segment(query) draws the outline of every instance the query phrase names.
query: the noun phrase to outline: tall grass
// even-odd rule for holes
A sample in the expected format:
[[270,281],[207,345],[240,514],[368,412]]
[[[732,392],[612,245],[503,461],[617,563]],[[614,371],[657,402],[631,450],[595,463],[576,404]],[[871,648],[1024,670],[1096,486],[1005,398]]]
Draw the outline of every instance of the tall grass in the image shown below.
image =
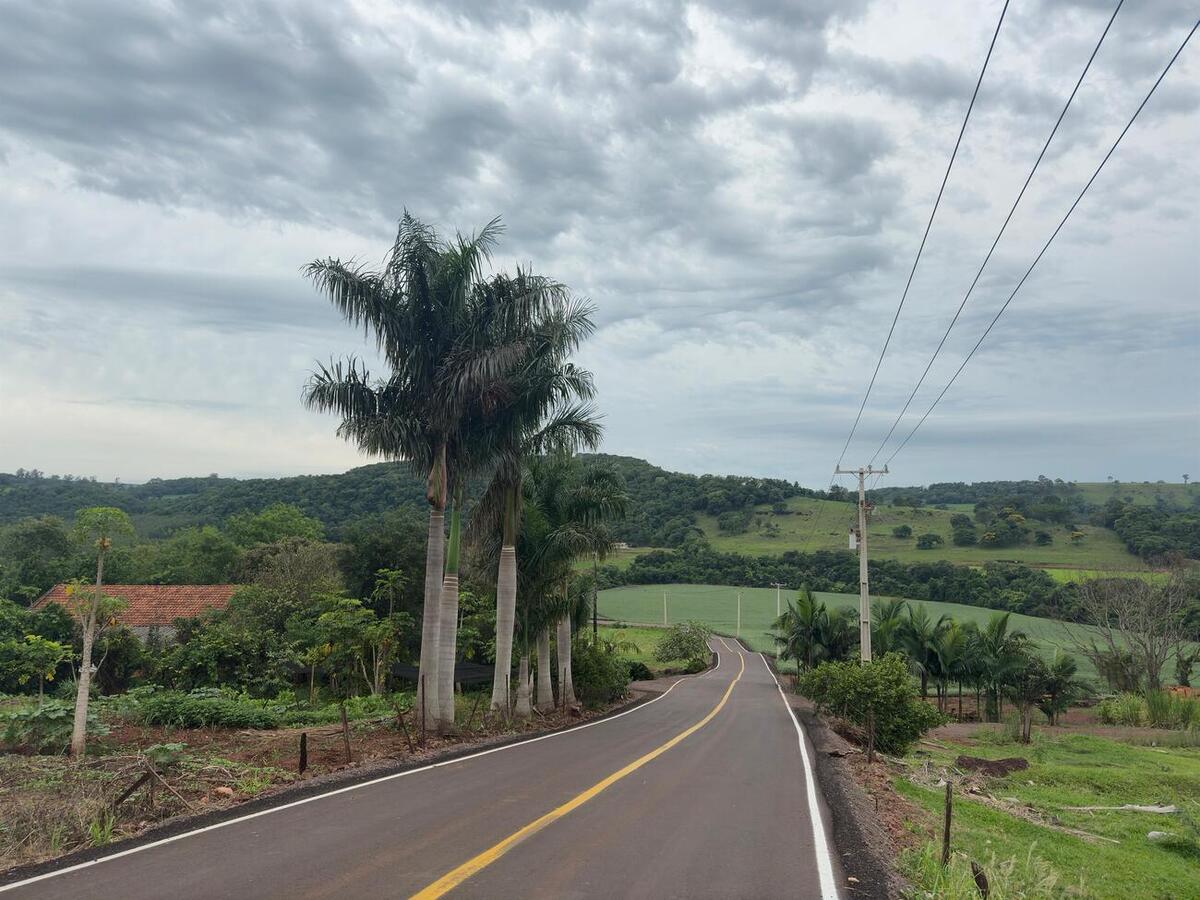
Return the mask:
[[[1036,854],[1036,844],[1032,844],[1024,856],[999,859],[994,853],[980,865],[987,877],[990,900],[1016,900],[1020,898],[1055,898],[1079,897],[1088,895],[1082,874],[1077,882],[1069,885],[1050,864]],[[931,842],[920,848],[903,851],[900,857],[900,868],[917,889],[913,896],[943,900],[977,900],[980,896],[968,856],[960,852],[953,852],[948,866],[942,867],[940,861],[940,846]]]
[[1106,698],[1097,706],[1097,714],[1102,724],[1134,726],[1148,725],[1153,728],[1186,730],[1193,727],[1200,727],[1200,699],[1185,697],[1165,691],[1146,691],[1144,697],[1131,693],[1124,693],[1112,698]]

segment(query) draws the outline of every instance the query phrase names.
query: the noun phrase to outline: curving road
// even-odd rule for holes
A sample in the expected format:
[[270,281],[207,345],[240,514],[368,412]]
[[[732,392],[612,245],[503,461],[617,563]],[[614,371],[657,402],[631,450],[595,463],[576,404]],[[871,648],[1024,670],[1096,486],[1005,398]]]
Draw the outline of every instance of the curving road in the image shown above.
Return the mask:
[[716,898],[837,897],[841,880],[828,838],[806,742],[763,658],[730,641],[715,639],[720,665],[702,675],[677,682],[663,695],[626,713],[560,733],[331,791],[0,888],[7,896],[37,898],[121,897],[136,900],[207,898],[441,897],[504,898]]

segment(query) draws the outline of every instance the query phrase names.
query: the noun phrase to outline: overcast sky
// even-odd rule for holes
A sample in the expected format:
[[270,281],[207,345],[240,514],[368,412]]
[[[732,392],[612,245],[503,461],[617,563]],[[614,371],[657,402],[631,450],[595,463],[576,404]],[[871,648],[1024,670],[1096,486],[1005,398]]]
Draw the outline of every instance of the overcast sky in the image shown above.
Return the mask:
[[[334,420],[302,409],[299,391],[315,360],[363,350],[362,342],[298,274],[316,256],[381,260],[403,208],[446,231],[472,230],[499,214],[507,227],[496,265],[530,264],[594,300],[600,329],[581,357],[596,374],[607,430],[604,448],[681,471],[759,474],[827,484],[892,318],[1001,7],[1000,1],[884,0],[608,0],[534,4],[486,0],[440,3],[0,2],[0,471],[28,468],[119,478],[336,472],[368,461],[334,437]],[[931,418],[895,460],[887,485],[1048,475],[1083,480],[1200,478],[1200,37],[1189,46],[1013,305]],[[1012,0],[940,211],[847,464],[871,457],[941,336],[1112,10],[1110,1]],[[963,358],[1196,19],[1193,0],[1126,2],[1030,190],[907,420],[914,423]]]

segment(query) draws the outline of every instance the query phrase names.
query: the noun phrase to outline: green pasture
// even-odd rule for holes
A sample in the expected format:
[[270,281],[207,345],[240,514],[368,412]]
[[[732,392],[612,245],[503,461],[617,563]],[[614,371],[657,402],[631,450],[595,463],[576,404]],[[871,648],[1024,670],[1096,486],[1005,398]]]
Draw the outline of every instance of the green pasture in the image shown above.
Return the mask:
[[1184,485],[1180,482],[1161,483],[1127,482],[1111,483],[1101,482],[1099,483],[1077,483],[1078,492],[1090,504],[1102,506],[1110,500],[1115,498],[1125,502],[1140,505],[1154,505],[1160,499],[1172,506],[1190,506],[1200,495],[1200,488],[1193,484]]
[[[1073,545],[1069,527],[1031,523],[1031,529],[1049,531],[1053,542],[1045,547],[1030,543],[1014,547],[990,548],[977,546],[959,547],[952,544],[951,516],[970,509],[940,509],[880,506],[875,509],[867,534],[871,556],[913,562],[947,561],[963,564],[981,564],[991,561],[1010,561],[1036,567],[1062,567],[1084,570],[1146,570],[1145,564],[1128,550],[1111,530],[1076,522],[1085,538]],[[774,513],[769,506],[757,506],[748,532],[734,535],[720,533],[715,516],[698,516],[698,521],[715,550],[756,555],[777,555],[789,550],[806,551],[848,549],[848,533],[857,516],[855,504],[796,497],[787,501],[787,513]],[[935,532],[943,538],[943,544],[933,550],[920,550],[915,547],[918,535]],[[892,529],[901,525],[911,526],[914,535],[907,538],[893,537]]]
[[[776,591],[772,588],[739,588],[709,585],[671,584],[620,587],[599,592],[598,614],[617,622],[660,624],[664,622],[663,597],[666,593],[667,624],[690,620],[700,621],[725,634],[739,633],[755,650],[774,650],[770,629],[776,610]],[[1068,626],[1059,621],[1013,613],[1010,617],[1010,628],[1022,630],[1038,643],[1048,658],[1060,647],[1076,656],[1081,677],[1097,680],[1097,673],[1088,660],[1075,651],[1071,633],[1087,634],[1082,626]],[[959,604],[928,601],[908,601],[927,606],[933,616],[947,615],[961,622],[973,621],[982,624],[995,614],[993,610]],[[816,596],[832,608],[858,609],[858,595],[817,592]],[[738,632],[738,593],[741,597],[741,628]],[[790,592],[784,591],[780,597],[786,602]]]

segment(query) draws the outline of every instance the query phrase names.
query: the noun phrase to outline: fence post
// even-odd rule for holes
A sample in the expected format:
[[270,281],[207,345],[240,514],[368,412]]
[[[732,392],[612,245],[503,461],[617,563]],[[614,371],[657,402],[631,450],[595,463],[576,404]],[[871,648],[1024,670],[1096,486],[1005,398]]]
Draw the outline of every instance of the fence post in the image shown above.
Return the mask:
[[873,763],[875,759],[875,732],[874,709],[872,707],[868,709],[866,718],[867,740],[867,759],[868,763]]
[[349,763],[353,761],[347,713],[344,700],[339,705],[339,706],[347,763]]
[[943,868],[947,866],[950,858],[950,844],[952,813],[952,783],[948,778],[946,784],[942,847],[941,864]]
[[299,740],[299,761],[298,770],[300,774],[304,773],[308,766],[308,757],[307,732],[301,732]]

